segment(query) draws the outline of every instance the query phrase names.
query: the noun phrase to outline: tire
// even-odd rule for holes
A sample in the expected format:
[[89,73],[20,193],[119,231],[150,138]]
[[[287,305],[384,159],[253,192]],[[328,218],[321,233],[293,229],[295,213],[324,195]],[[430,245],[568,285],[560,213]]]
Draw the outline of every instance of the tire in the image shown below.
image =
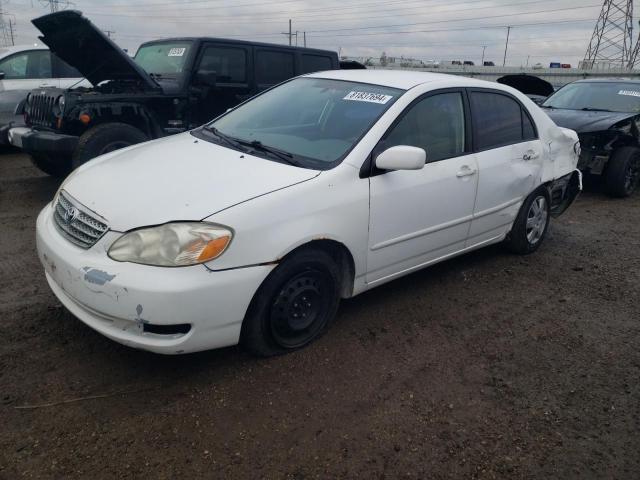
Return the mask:
[[547,188],[541,187],[528,196],[525,200],[514,222],[512,229],[507,238],[506,245],[511,252],[522,255],[530,254],[536,251],[543,242],[547,232],[550,219],[550,196]]
[[309,344],[323,334],[336,314],[340,299],[340,272],[332,257],[323,251],[310,249],[295,252],[276,268],[267,278],[255,294],[249,307],[243,323],[241,335],[241,345],[252,354],[259,356],[270,356],[282,354],[299,349]]
[[31,160],[34,165],[42,171],[55,178],[64,178],[72,171],[71,160],[72,159],[59,156],[52,156],[40,153],[31,155]]
[[622,198],[627,197],[633,193],[640,181],[640,149],[636,147],[621,147],[613,152],[608,162],[605,177],[605,183],[607,191],[611,196]]
[[84,133],[81,137],[73,155],[72,162],[73,169],[100,155],[148,140],[147,136],[140,130],[128,124],[122,123],[105,123],[92,128]]

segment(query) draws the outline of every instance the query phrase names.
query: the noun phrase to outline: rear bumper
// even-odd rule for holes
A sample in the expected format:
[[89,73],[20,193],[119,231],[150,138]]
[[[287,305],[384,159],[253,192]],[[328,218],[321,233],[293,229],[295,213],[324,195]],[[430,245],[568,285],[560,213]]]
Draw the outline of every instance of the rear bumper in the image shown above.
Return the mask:
[[551,212],[552,216],[557,217],[566,211],[572,204],[581,192],[583,187],[582,182],[582,174],[579,169],[575,169],[574,171],[553,181],[550,187],[551,205]]
[[71,155],[77,146],[80,137],[51,132],[35,130],[31,128],[23,126],[5,126],[0,129],[0,139],[6,138],[7,144],[12,145],[21,149],[28,153],[63,154]]

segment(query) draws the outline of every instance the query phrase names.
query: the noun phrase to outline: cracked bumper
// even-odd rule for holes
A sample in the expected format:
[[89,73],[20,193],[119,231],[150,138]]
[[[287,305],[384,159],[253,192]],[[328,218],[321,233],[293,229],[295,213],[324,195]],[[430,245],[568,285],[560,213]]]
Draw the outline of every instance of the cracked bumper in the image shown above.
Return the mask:
[[[179,354],[222,347],[237,344],[243,319],[252,296],[274,266],[259,266],[219,272],[211,272],[201,265],[178,268],[154,267],[113,261],[106,254],[109,247],[120,234],[110,231],[95,245],[87,250],[75,246],[61,236],[53,223],[50,204],[41,211],[37,221],[37,246],[39,258],[44,266],[47,280],[54,294],[71,313],[93,329],[113,340],[128,346],[163,354]],[[168,335],[144,332],[144,322],[156,325],[191,324],[191,329],[185,334]]]

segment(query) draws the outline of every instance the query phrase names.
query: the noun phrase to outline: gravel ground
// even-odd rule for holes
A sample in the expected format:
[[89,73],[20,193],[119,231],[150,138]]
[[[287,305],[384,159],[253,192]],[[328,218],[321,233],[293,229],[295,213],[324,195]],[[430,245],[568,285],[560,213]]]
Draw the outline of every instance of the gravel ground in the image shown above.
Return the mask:
[[594,478],[631,479],[640,477],[640,194],[626,200],[612,200],[595,189],[585,192],[567,214],[554,221],[544,245],[536,254],[522,258],[492,247],[449,261],[343,302],[335,323],[325,336],[303,351],[273,359],[254,359],[236,348],[178,357],[164,357],[129,349],[105,339],[65,312],[48,288],[34,250],[35,215],[55,193],[57,182],[37,172],[23,155],[2,155],[0,167],[0,478],[296,478]]

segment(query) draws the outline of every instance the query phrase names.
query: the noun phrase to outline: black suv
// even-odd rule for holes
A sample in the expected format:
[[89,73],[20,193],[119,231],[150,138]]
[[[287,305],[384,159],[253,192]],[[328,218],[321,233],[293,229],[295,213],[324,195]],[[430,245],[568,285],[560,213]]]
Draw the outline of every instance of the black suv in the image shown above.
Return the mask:
[[63,11],[36,18],[32,22],[42,33],[41,40],[61,58],[81,72],[94,88],[60,89],[39,89],[32,91],[18,108],[24,115],[26,127],[10,126],[0,128],[0,138],[30,154],[36,166],[50,175],[64,176],[73,169],[96,156],[134,144],[191,129],[208,121],[259,92],[292,77],[306,73],[340,68],[337,54],[331,51],[213,38],[179,38],[158,40],[141,44],[133,60],[78,11]]

